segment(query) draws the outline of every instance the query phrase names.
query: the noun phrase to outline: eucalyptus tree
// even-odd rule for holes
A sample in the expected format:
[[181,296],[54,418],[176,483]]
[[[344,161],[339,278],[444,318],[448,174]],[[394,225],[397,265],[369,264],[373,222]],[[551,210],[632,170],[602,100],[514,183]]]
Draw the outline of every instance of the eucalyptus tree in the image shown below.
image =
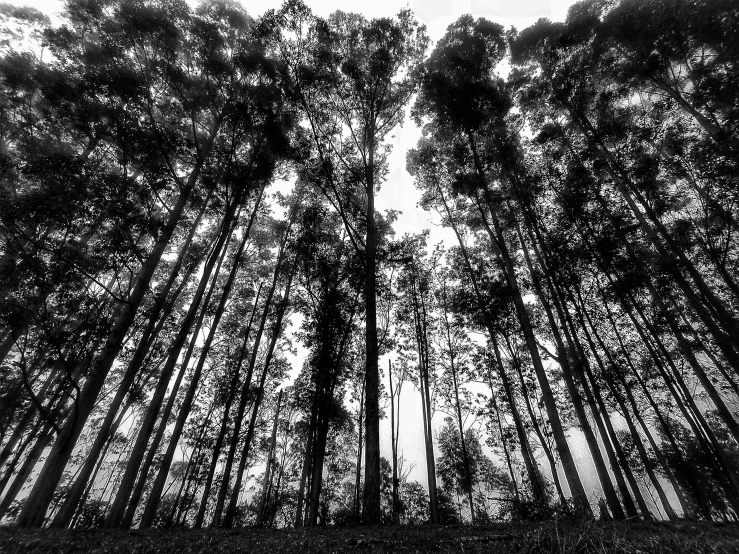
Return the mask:
[[[611,53],[626,53],[618,44],[589,39],[601,35],[608,39],[610,23],[615,34],[634,4],[626,3],[607,24],[600,25],[604,4],[586,1],[575,6],[563,25],[542,21],[513,40],[514,63],[533,61],[541,69],[528,96],[531,106],[549,98],[548,118],[539,120],[550,125],[548,134],[558,136],[613,193],[614,197],[625,203],[630,218],[670,275],[683,303],[706,329],[729,365],[737,365],[736,345],[732,338],[736,333],[737,319],[731,305],[736,299],[737,290],[732,276],[725,271],[727,261],[716,258],[715,247],[705,242],[717,225],[729,231],[732,225],[706,203],[705,194],[715,193],[719,200],[726,185],[725,170],[712,171],[719,166],[728,163],[721,154],[716,158],[718,165],[704,157],[690,155],[686,146],[685,125],[676,114],[673,96],[666,102],[631,102],[632,87],[622,85],[624,74],[614,79],[614,70],[626,65]],[[655,54],[642,82],[648,89],[664,76],[664,68],[670,65],[678,82],[698,77],[676,60],[668,60],[665,37],[679,38],[681,25],[664,10],[664,4],[656,3],[651,17],[665,17],[665,32],[662,37],[650,27],[638,38]],[[698,42],[684,45],[688,61],[704,52],[706,60],[725,58],[732,48],[719,43],[702,46]],[[723,242],[730,261],[734,256],[732,231]],[[715,19],[701,11],[698,26]],[[664,155],[665,151],[685,155],[683,163],[677,158]],[[668,187],[675,188],[679,195],[664,194]],[[675,123],[668,128],[662,124],[666,118]],[[707,209],[710,217],[694,216]],[[724,71],[717,66],[717,83]],[[672,82],[668,86],[681,88],[685,85]],[[723,16],[732,17],[724,5]],[[703,199],[696,188],[705,190]],[[562,133],[557,128],[575,131]]]
[[[437,494],[433,428],[432,421],[436,403],[432,391],[436,389],[435,351],[432,339],[435,327],[435,301],[433,293],[430,263],[426,258],[426,235],[402,237],[401,246],[406,261],[403,265],[398,277],[397,286],[398,299],[395,311],[397,333],[400,338],[399,345],[402,350],[399,362],[402,368],[415,362],[418,370],[416,383],[421,396],[421,403],[427,479],[429,494],[429,514],[431,523],[439,523]],[[409,353],[415,353],[414,360],[410,358]]]
[[[509,494],[512,484],[508,475],[500,470],[484,453],[477,433],[471,428],[466,430],[462,439],[451,418],[447,418],[445,424],[438,433],[438,442],[441,455],[438,461],[439,474],[445,490],[453,492],[457,495],[469,495],[471,491],[475,496],[478,520],[492,519],[493,515],[487,501],[491,493]],[[472,519],[475,512],[471,511]],[[463,441],[466,446],[462,446]]]
[[[427,61],[420,96],[414,108],[415,116],[420,123],[429,120],[418,158],[424,164],[450,164],[448,186],[454,194],[462,193],[478,211],[482,226],[489,236],[490,246],[506,280],[531,360],[535,369],[561,460],[574,501],[582,513],[590,513],[590,506],[571,453],[539,350],[529,314],[524,303],[504,225],[506,187],[515,188],[522,176],[518,162],[519,150],[506,119],[512,104],[501,79],[493,74],[495,64],[503,58],[505,47],[502,27],[483,20],[474,20],[467,15],[450,26],[445,36]],[[449,206],[440,185],[435,192],[445,206]],[[443,151],[448,158],[440,160],[434,157]]]
[[379,381],[377,322],[377,249],[379,240],[375,204],[375,193],[385,179],[389,146],[383,143],[385,138],[405,117],[404,109],[415,89],[415,76],[428,42],[424,28],[418,25],[408,10],[402,11],[394,18],[382,18],[369,21],[360,15],[337,12],[325,20],[313,17],[308,8],[300,2],[294,1],[286,4],[272,21],[278,54],[284,64],[283,81],[287,94],[301,110],[314,153],[306,162],[308,180],[322,192],[342,218],[348,236],[364,261],[365,281],[366,359],[366,427],[364,517],[366,521],[376,523],[380,520]]
[[444,400],[445,408],[450,411],[457,426],[458,442],[461,452],[461,460],[464,471],[463,490],[467,494],[471,521],[475,523],[475,504],[473,496],[473,475],[472,461],[467,448],[465,420],[471,412],[470,392],[463,386],[473,379],[471,363],[472,343],[462,318],[452,313],[452,289],[455,285],[450,278],[450,270],[446,267],[438,268],[438,254],[431,262],[434,267],[432,285],[439,322],[436,334],[432,339],[436,344],[438,355],[437,361],[439,365],[437,387],[439,394]]
[[[300,309],[303,315],[301,337],[310,353],[303,368],[309,375],[310,397],[308,412],[308,434],[303,463],[307,481],[302,480],[298,496],[296,521],[305,521],[312,526],[317,525],[328,436],[331,424],[346,411],[342,405],[344,386],[348,374],[349,351],[352,346],[351,338],[357,327],[357,313],[361,288],[361,263],[341,228],[342,224],[339,215],[328,211],[325,201],[317,200],[302,213],[299,255]],[[307,517],[302,517],[303,502],[307,499]]]
[[[155,234],[137,273],[133,271],[130,291],[118,310],[75,403],[74,415],[65,422],[19,519],[20,525],[39,525],[63,470],[135,318],[164,252],[204,174],[213,177],[219,162],[237,153],[236,144],[218,134],[223,129],[261,129],[268,144],[279,145],[285,130],[273,109],[280,95],[254,94],[269,91],[269,78],[263,64],[242,65],[210,63],[217,59],[229,60],[230,45],[206,30],[223,24],[222,16],[212,13],[193,17],[186,4],[174,4],[154,7],[124,5],[86,12],[87,8],[74,8],[73,17],[87,18],[88,26],[60,31],[56,34],[58,50],[68,55],[59,58],[79,71],[99,75],[91,81],[102,79],[115,84],[122,74],[129,75],[130,88],[112,92],[117,102],[126,101],[124,110],[141,112],[137,151],[132,157],[142,192],[167,201],[158,207],[161,227]],[[269,155],[263,156],[263,140],[253,145],[251,158],[260,179],[267,179],[274,164]],[[124,117],[125,124],[109,141],[126,145],[136,127]],[[106,52],[105,64],[90,66],[87,51],[92,48]],[[241,48],[259,52],[258,45],[242,32],[238,41]],[[103,67],[116,70],[101,73]],[[215,5],[214,12],[224,7]]]

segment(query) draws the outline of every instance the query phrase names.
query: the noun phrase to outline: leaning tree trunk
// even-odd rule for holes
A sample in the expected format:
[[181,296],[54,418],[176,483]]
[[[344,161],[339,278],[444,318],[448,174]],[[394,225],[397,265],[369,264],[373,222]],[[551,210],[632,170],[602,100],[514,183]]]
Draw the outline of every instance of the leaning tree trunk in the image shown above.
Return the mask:
[[167,303],[169,293],[180,273],[188,248],[207,205],[207,200],[191,228],[190,233],[181,247],[177,260],[171,271],[168,281],[160,293],[150,314],[147,326],[142,335],[138,346],[117,389],[116,394],[110,404],[105,418],[88,453],[84,464],[76,480],[68,492],[64,502],[51,523],[51,527],[64,528],[68,526],[73,518],[88,482],[94,470],[96,462],[110,437],[112,427],[119,409],[129,391],[151,345],[160,332],[173,308],[177,299],[192,273],[194,266],[183,276],[181,284]]
[[524,426],[522,417],[518,409],[513,391],[512,385],[505,370],[496,338],[491,325],[488,329],[491,339],[498,371],[511,412],[516,430],[522,456],[532,490],[532,494],[535,501],[541,504],[546,504],[547,501],[546,494],[542,485],[540,475],[535,463],[527,431]]
[[305,449],[297,500],[296,512],[294,526],[302,528],[304,521],[305,488],[311,466],[312,454],[317,416],[317,397],[314,397],[311,408],[307,437],[307,443]]
[[151,253],[137,275],[133,290],[126,303],[122,306],[108,335],[103,349],[92,368],[71,414],[58,434],[32,489],[16,522],[19,527],[39,527],[43,525],[47,510],[82,431],[94,407],[127,333],[149,288],[150,282],[175,229],[179,223],[206,159],[209,155],[220,127],[221,119],[217,118],[209,136],[187,181],[181,189],[166,223],[161,229]]
[[398,525],[400,521],[400,516],[398,468],[398,461],[396,437],[395,393],[392,381],[392,362],[388,359],[388,373],[390,393],[391,423],[391,438],[392,460],[392,508],[393,522]]
[[[158,447],[159,438],[163,433],[169,413],[192,352],[210,298],[216,285],[216,280],[232,231],[231,223],[236,206],[231,206],[221,224],[218,238],[205,264],[198,288],[195,293],[187,313],[181,324],[176,338],[167,355],[167,360],[148,406],[118,490],[106,519],[105,526],[109,528],[130,526],[148,473],[148,462]],[[158,430],[151,447],[149,456],[142,466],[142,462],[158,415],[181,351],[196,321],[195,332],[172,391]],[[216,262],[215,275],[202,308],[201,304]],[[139,481],[135,478],[140,474]]]
[[433,437],[431,425],[433,415],[431,410],[429,376],[430,369],[428,340],[427,317],[425,302],[416,285],[418,277],[417,268],[414,263],[411,285],[412,289],[412,300],[414,317],[415,335],[419,361],[419,388],[421,395],[425,451],[428,487],[429,491],[430,519],[431,524],[439,524],[438,501],[434,452],[433,445]]
[[363,447],[363,432],[364,428],[363,424],[364,410],[365,382],[363,378],[362,388],[360,396],[360,400],[358,422],[358,445],[355,478],[355,485],[354,508],[355,517],[359,519],[361,515],[360,510],[361,506],[360,501],[361,474]]
[[258,389],[257,395],[253,403],[251,416],[244,445],[236,475],[236,479],[231,497],[223,518],[223,527],[228,528],[232,526],[236,512],[241,483],[253,437],[260,405],[263,397],[264,386],[270,367],[276,344],[281,332],[283,318],[287,308],[294,270],[294,264],[289,271],[284,294],[279,308],[274,326],[270,343],[265,357],[264,366]]
[[[558,498],[563,506],[566,502],[566,498],[563,491],[556,465],[554,455],[547,442],[532,406],[519,360],[514,356],[514,365],[521,384],[521,392],[532,426],[547,460],[550,468]],[[513,347],[509,342],[507,337],[505,337],[510,351],[513,352]]]
[[168,476],[170,467],[175,454],[176,448],[193,404],[194,399],[208,354],[212,345],[220,321],[224,313],[234,280],[241,264],[242,255],[250,236],[250,232],[261,198],[261,193],[255,204],[255,209],[247,227],[244,231],[241,242],[234,256],[234,260],[229,275],[221,293],[221,297],[213,318],[208,335],[201,351],[200,356],[185,397],[179,409],[178,417],[166,452],[160,463],[159,471],[150,492],[148,501],[141,520],[140,527],[145,528],[151,526]]

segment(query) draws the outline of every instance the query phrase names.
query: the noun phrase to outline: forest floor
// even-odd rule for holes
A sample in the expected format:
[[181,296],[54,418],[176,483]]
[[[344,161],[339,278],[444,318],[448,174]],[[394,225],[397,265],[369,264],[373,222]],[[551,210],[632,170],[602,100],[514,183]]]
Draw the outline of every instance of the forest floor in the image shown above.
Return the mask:
[[156,529],[146,530],[34,530],[0,527],[0,554],[33,553],[61,554],[74,552],[99,554],[130,553],[186,554],[203,553],[286,554],[313,553],[345,553],[367,554],[396,552],[401,553],[499,553],[503,554],[544,553],[654,554],[711,553],[719,554],[739,552],[739,524],[672,523],[655,523],[546,522],[535,524],[493,524],[481,526],[405,526],[326,528],[274,530],[248,528],[235,530]]

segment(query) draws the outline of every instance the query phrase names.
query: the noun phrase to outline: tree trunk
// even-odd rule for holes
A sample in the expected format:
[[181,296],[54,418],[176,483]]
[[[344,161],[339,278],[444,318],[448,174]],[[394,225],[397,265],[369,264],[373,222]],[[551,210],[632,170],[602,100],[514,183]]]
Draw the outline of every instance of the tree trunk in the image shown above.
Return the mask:
[[305,450],[300,482],[299,486],[294,527],[298,528],[303,526],[304,520],[305,489],[313,457],[312,453],[314,440],[317,416],[317,397],[314,397],[312,404],[307,436],[307,442]]
[[308,518],[308,526],[317,526],[320,507],[320,495],[322,488],[322,482],[326,448],[328,429],[328,419],[327,414],[320,414],[323,410],[319,410],[319,415],[315,434],[312,460],[311,462],[312,474],[310,481],[309,498],[310,498]]
[[[643,465],[662,504],[668,519],[674,522],[678,519],[666,495],[662,486],[651,465],[651,461],[648,455],[637,430],[620,394],[614,384],[608,383],[621,409],[628,426],[632,438],[642,460]],[[682,507],[684,517],[689,516],[690,512],[677,480],[667,464],[646,425],[632,397],[628,396],[632,406],[632,413],[636,418],[648,439],[655,454],[674,490]]]
[[364,404],[365,380],[363,379],[360,398],[358,432],[358,446],[355,479],[355,490],[354,507],[355,517],[359,518],[361,516],[360,509],[360,502],[361,470],[362,466],[363,440],[363,432],[364,428],[363,424]]
[[491,392],[491,399],[493,404],[493,408],[495,412],[496,423],[504,452],[504,454],[510,478],[514,488],[515,502],[520,503],[521,499],[516,475],[513,468],[511,455],[508,444],[505,438],[501,419],[501,415],[498,403],[496,398],[496,394],[494,390],[491,376],[488,371],[488,381]]
[[232,286],[241,264],[242,255],[250,236],[251,227],[257,212],[264,186],[263,186],[248,225],[243,234],[242,240],[235,254],[231,270],[222,291],[219,303],[217,307],[205,342],[202,348],[199,360],[194,372],[188,389],[179,411],[177,420],[166,452],[160,463],[159,471],[152,487],[146,507],[142,516],[141,527],[145,528],[151,526],[166,482],[177,445],[192,407],[194,399],[208,354],[212,345],[219,324],[225,310]]
[[497,341],[491,328],[489,330],[497,367],[511,412],[519,441],[521,453],[527,472],[534,500],[543,505],[547,503],[546,494],[542,485],[540,475],[535,463],[527,431],[524,427],[522,418],[517,406],[512,386],[504,367]]
[[[211,296],[216,286],[216,280],[232,234],[231,220],[236,206],[231,206],[221,224],[219,235],[205,265],[199,284],[186,315],[181,324],[176,338],[167,355],[167,359],[144,417],[116,496],[106,519],[105,526],[109,528],[130,526],[147,478],[149,468],[165,430],[172,407],[189,362]],[[181,351],[194,325],[195,330],[190,340],[190,344],[171,392],[170,397],[161,418],[160,426],[155,436],[148,454],[142,465],[148,443]],[[212,273],[215,273],[204,304],[202,301]]]
[[265,358],[264,367],[257,394],[252,407],[252,412],[242,453],[231,498],[223,519],[223,527],[230,528],[233,524],[240,492],[241,483],[255,429],[259,409],[263,395],[265,383],[276,344],[281,332],[283,318],[287,307],[294,270],[294,264],[288,272],[288,278],[282,300],[279,307],[270,342]]
[[220,127],[221,119],[217,118],[207,140],[196,163],[169,214],[167,222],[162,229],[148,258],[137,276],[131,296],[121,308],[109,333],[103,349],[92,368],[80,394],[79,401],[57,436],[33,488],[25,502],[16,524],[20,527],[39,527],[43,525],[47,510],[80,435],[94,407],[111,368],[120,350],[127,332],[134,320],[139,307],[143,300],[155,271],[189,200],[206,159],[209,155]]
[[365,410],[365,476],[363,502],[363,521],[367,524],[379,524],[381,520],[381,511],[380,440],[379,379],[376,298],[376,255],[377,245],[374,198],[374,143],[369,148],[369,160],[365,174],[365,187],[367,199],[367,209],[366,213],[367,229],[365,252],[365,306],[366,338],[365,351],[366,355]]
[[447,343],[449,347],[447,353],[449,359],[455,402],[455,413],[457,417],[457,423],[460,436],[460,441],[467,482],[466,484],[468,501],[470,509],[471,523],[475,524],[475,516],[473,494],[473,477],[471,471],[469,457],[465,439],[460,400],[459,397],[459,388],[455,360],[456,356],[452,349],[452,341],[450,324],[448,320],[447,299],[446,294],[445,283],[443,283],[443,299],[441,304],[444,326],[446,333]]
[[391,419],[391,437],[392,459],[392,507],[393,521],[396,525],[400,523],[399,485],[398,472],[398,467],[397,445],[395,406],[395,391],[393,390],[392,373],[392,365],[390,360],[388,360],[388,372],[390,395]]
[[204,487],[204,492],[195,521],[194,526],[196,529],[202,527],[208,503],[208,492],[212,484],[218,463],[221,449],[227,433],[230,420],[230,415],[231,407],[235,398],[240,370],[248,345],[248,341],[255,315],[257,310],[258,302],[262,287],[262,283],[260,282],[254,301],[253,307],[249,321],[244,334],[244,338],[233,374],[226,403],[224,407],[224,411],[219,433],[213,449],[212,459]]
[[[518,359],[514,359],[514,365],[518,374],[522,389],[522,394],[532,425],[549,464],[556,490],[560,501],[563,506],[566,502],[566,498],[564,494],[557,470],[555,459],[552,451],[551,451],[533,410],[530,399],[528,395],[526,383]],[[512,345],[509,344],[509,347],[513,353]]]
[[262,492],[260,496],[260,503],[258,511],[256,525],[261,527],[264,523],[265,511],[268,506],[269,487],[272,477],[271,473],[272,467],[276,463],[275,456],[277,433],[281,403],[282,401],[283,390],[279,390],[271,438],[270,449],[267,457],[267,461]]
[[413,268],[412,291],[412,297],[414,316],[415,335],[419,359],[419,389],[421,393],[423,423],[428,487],[429,491],[430,511],[430,523],[439,524],[438,501],[432,428],[432,418],[433,414],[431,408],[429,378],[430,369],[428,339],[427,314],[424,300],[416,285],[418,278],[418,270],[414,262]]

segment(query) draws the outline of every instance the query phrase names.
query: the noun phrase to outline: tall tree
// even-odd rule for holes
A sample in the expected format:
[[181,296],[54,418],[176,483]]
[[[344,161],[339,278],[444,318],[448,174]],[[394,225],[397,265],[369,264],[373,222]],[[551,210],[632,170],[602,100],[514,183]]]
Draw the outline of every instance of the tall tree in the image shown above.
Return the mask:
[[428,42],[424,29],[417,24],[408,10],[400,12],[396,18],[385,18],[368,21],[360,15],[337,12],[326,20],[314,19],[306,6],[295,1],[287,4],[276,17],[286,36],[278,37],[278,48],[285,65],[284,83],[289,95],[301,109],[307,122],[315,153],[310,162],[310,179],[325,195],[340,215],[350,238],[364,260],[366,341],[365,446],[364,520],[373,523],[380,522],[380,488],[379,383],[377,321],[377,251],[379,240],[374,195],[384,179],[388,146],[383,144],[384,139],[404,118],[404,108],[415,89],[415,74]]

